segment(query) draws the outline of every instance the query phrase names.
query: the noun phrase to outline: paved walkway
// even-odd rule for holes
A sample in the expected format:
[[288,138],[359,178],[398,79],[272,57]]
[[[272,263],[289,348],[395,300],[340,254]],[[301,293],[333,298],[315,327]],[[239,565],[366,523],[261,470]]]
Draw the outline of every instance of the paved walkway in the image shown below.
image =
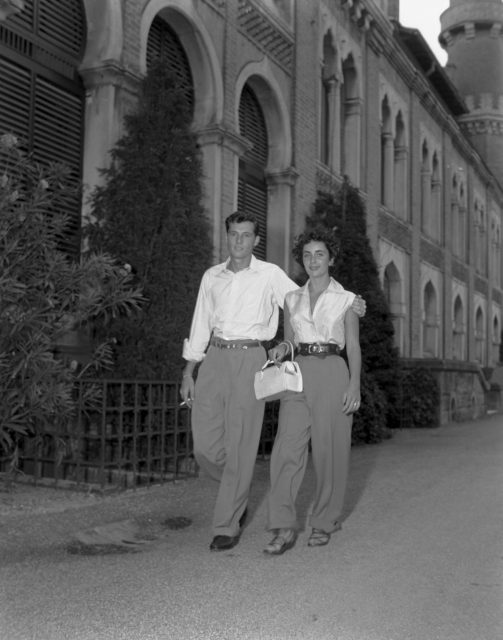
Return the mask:
[[[501,640],[503,632],[503,416],[497,415],[476,422],[450,425],[434,430],[401,431],[381,445],[354,448],[344,527],[325,548],[311,549],[306,546],[307,532],[302,533],[296,546],[282,557],[268,558],[261,551],[269,537],[264,530],[267,463],[258,462],[250,505],[250,517],[239,545],[228,553],[209,553],[211,514],[216,487],[202,478],[42,513],[5,516],[0,527],[0,637],[10,640],[471,640]],[[67,553],[67,544],[83,529],[126,521],[142,522],[145,543],[138,552],[91,556]],[[314,479],[309,468],[299,500],[300,514],[307,514]],[[167,518],[187,517],[193,521],[187,528],[162,530]]]

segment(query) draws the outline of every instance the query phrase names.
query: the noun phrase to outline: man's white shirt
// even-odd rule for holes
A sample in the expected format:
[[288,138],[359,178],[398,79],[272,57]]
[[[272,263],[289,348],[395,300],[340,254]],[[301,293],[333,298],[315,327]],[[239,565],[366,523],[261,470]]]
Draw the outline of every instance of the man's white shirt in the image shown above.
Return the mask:
[[202,278],[192,322],[189,338],[184,340],[183,355],[184,360],[199,361],[203,359],[211,335],[227,340],[252,339],[267,341],[273,339],[276,334],[278,326],[279,307],[283,307],[286,294],[299,287],[278,266],[258,259],[253,255],[248,268],[235,272],[228,268],[229,260],[209,268],[204,274]]

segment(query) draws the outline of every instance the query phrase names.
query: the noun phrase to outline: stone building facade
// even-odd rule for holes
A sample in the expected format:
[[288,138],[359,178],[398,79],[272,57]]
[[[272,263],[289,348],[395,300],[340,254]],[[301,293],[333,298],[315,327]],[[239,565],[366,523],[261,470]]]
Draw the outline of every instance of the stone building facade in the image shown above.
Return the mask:
[[[204,204],[212,224],[215,261],[224,255],[224,218],[241,205],[254,210],[262,221],[262,256],[291,272],[295,269],[289,249],[319,191],[334,189],[347,174],[366,202],[369,236],[394,319],[397,346],[407,362],[427,364],[438,372],[442,387],[442,419],[476,414],[484,408],[482,369],[494,367],[499,361],[503,314],[502,226],[503,222],[503,6],[501,0],[452,0],[441,18],[441,41],[450,58],[444,70],[418,31],[400,25],[398,0],[69,0],[62,4],[43,0],[0,0],[0,81],[9,88],[0,99],[0,128],[27,137],[42,159],[49,153],[72,164],[89,191],[100,180],[99,169],[107,164],[110,149],[121,134],[123,115],[134,107],[138,86],[151,58],[162,50],[193,93],[193,126],[199,137],[204,167]],[[75,208],[80,221],[88,215],[86,195]]]

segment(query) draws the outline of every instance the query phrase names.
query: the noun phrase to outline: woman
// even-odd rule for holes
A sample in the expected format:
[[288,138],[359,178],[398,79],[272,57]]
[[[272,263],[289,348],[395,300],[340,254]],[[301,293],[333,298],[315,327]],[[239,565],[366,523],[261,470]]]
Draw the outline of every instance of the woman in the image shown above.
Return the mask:
[[[284,309],[284,338],[296,345],[297,359],[303,375],[303,393],[290,393],[281,401],[278,430],[271,458],[271,486],[268,502],[268,529],[274,532],[274,537],[263,551],[270,555],[280,555],[295,545],[298,529],[295,502],[304,474],[308,457],[308,445],[311,438],[312,457],[316,478],[315,500],[309,520],[312,531],[307,544],[312,547],[327,545],[332,533],[341,528],[340,522],[348,473],[353,413],[360,407],[360,382],[361,358],[358,317],[351,307],[356,294],[347,291],[330,276],[329,270],[333,266],[339,250],[334,232],[324,229],[313,229],[303,233],[296,241],[292,254],[304,268],[309,278],[304,286],[287,294]],[[287,343],[282,343],[270,350],[269,357],[277,363],[288,355],[290,348]],[[338,353],[346,346],[349,371],[345,361]]]

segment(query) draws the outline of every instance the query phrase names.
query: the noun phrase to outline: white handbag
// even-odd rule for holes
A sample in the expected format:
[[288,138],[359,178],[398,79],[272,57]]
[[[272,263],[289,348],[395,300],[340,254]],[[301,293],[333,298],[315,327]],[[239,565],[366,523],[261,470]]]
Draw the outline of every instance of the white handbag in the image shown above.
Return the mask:
[[302,374],[298,363],[293,360],[293,345],[289,342],[286,343],[290,345],[290,353],[291,359],[277,365],[271,360],[267,360],[261,370],[255,373],[254,384],[255,394],[257,399],[265,399],[268,401],[279,399],[285,395],[287,391],[300,392],[303,390],[303,385]]

